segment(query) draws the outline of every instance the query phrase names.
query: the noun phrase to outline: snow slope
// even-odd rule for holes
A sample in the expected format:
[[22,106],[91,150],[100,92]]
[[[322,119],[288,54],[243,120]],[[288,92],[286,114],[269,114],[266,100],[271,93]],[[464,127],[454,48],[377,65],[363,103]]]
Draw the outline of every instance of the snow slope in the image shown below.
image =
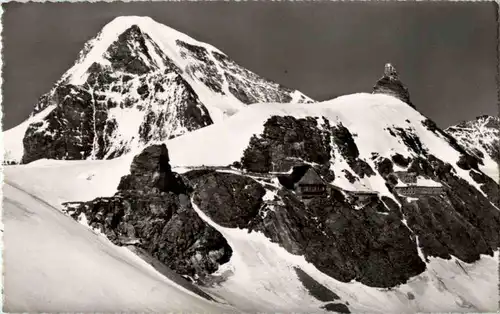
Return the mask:
[[234,312],[233,308],[208,301],[162,277],[159,273],[127,249],[114,246],[106,239],[95,234],[40,199],[7,181],[3,188],[4,198],[3,202],[5,230],[4,239],[5,243],[4,262],[5,275],[4,282],[4,312],[143,312]]
[[442,140],[437,138],[420,123],[426,119],[420,113],[394,97],[380,94],[368,94],[362,93],[339,97],[333,100],[305,105],[301,104],[256,104],[243,110],[223,123],[215,124],[168,141],[167,145],[170,151],[172,164],[178,166],[190,166],[203,165],[212,166],[227,165],[239,159],[253,134],[259,135],[264,129],[263,125],[268,118],[274,115],[283,116],[290,115],[300,119],[308,116],[317,117],[325,117],[334,124],[341,123],[353,133],[357,134],[355,141],[360,150],[360,156],[369,157],[373,151],[382,155],[397,151],[404,155],[410,154],[406,145],[383,130],[391,126],[414,126],[420,137],[432,150],[447,160],[459,156],[454,150],[444,147]]
[[26,165],[16,165],[4,167],[4,174],[7,180],[25,189],[27,193],[33,194],[59,209],[62,202],[78,200],[88,201],[100,196],[112,196],[116,191],[121,178],[125,174],[129,172],[130,164],[134,155],[132,154],[111,160],[66,161],[54,160],[39,160]]

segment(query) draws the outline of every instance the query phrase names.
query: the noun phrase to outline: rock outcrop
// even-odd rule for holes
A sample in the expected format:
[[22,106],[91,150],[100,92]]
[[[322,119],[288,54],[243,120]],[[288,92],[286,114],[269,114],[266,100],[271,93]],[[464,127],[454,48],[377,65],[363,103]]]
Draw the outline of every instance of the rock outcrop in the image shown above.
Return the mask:
[[378,80],[373,88],[373,93],[380,93],[389,95],[393,96],[414,107],[410,100],[410,97],[408,89],[401,81],[395,68],[390,63],[386,63],[384,70],[384,75]]
[[147,148],[133,159],[130,174],[122,178],[116,196],[105,198],[98,198],[89,202],[73,202],[65,204],[66,212],[76,219],[85,221],[92,228],[105,234],[109,240],[118,245],[136,245],[178,273],[200,284],[210,284],[210,274],[216,271],[220,265],[228,261],[233,252],[222,235],[199,218],[191,205],[190,196],[192,190],[181,176],[171,171],[169,163],[168,151],[165,145],[155,145]]

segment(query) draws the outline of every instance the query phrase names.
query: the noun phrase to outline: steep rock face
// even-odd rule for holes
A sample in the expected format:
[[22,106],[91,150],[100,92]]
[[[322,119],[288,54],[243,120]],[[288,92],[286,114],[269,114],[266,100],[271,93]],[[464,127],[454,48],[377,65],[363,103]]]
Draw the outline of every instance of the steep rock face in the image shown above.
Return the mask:
[[193,195],[193,201],[205,212],[211,217],[216,217],[215,221],[222,226],[233,228],[247,228],[249,223],[258,213],[262,205],[262,198],[265,194],[265,190],[260,184],[249,178],[233,174],[214,172],[213,173],[195,178],[191,180],[194,184],[195,188]]
[[478,117],[474,120],[460,123],[454,126],[449,127],[444,131],[454,137],[470,154],[480,159],[486,159],[487,164],[489,159],[490,167],[498,168],[500,161],[500,118],[495,116],[488,116],[487,115]]
[[406,103],[413,107],[415,106],[410,102],[410,97],[408,89],[400,80],[395,68],[389,63],[385,65],[384,74],[377,82],[373,88],[373,93],[380,93],[390,95],[396,97]]
[[[197,180],[193,200],[199,208],[218,224],[228,227],[244,227],[262,232],[273,241],[278,243],[292,253],[302,255],[323,272],[336,279],[347,282],[354,279],[371,286],[389,287],[404,282],[410,277],[422,272],[426,265],[420,260],[416,247],[410,236],[410,232],[399,219],[400,212],[392,212],[388,215],[380,215],[389,211],[378,199],[361,210],[355,210],[346,199],[337,198],[315,199],[305,204],[287,189],[274,190],[275,196],[272,203],[262,201],[263,187],[256,182],[250,183],[248,177],[225,173],[208,172]],[[246,186],[246,190],[250,190],[242,197],[238,189],[228,190],[224,183],[238,181],[238,186]],[[229,224],[226,218],[233,215],[236,210],[238,223]],[[208,194],[203,182],[216,182],[220,184],[211,184]],[[233,205],[226,200],[236,200],[237,204]],[[237,208],[252,208],[253,210],[237,210]]]
[[178,273],[201,284],[209,284],[210,274],[216,271],[220,265],[228,261],[233,252],[221,234],[201,220],[193,209],[189,197],[191,189],[178,174],[172,172],[169,164],[168,151],[163,144],[149,147],[134,158],[130,174],[122,178],[118,191],[113,197],[96,199],[89,202],[73,202],[65,204],[66,212],[76,219],[85,222],[92,228],[105,234],[109,240],[118,245],[136,245]]
[[299,92],[262,78],[238,65],[227,56],[215,48],[195,40],[148,18],[134,17],[120,17],[111,22],[93,39],[85,45],[73,67],[68,70],[49,92],[40,98],[30,119],[35,118],[47,109],[51,110],[49,115],[37,118],[35,124],[17,126],[23,129],[4,133],[8,136],[15,136],[24,141],[23,152],[14,144],[5,147],[9,161],[18,162],[22,158],[25,163],[41,158],[70,159],[93,159],[114,158],[132,150],[141,149],[151,143],[169,139],[211,124],[235,113],[249,104],[260,102],[313,102],[310,98]]
[[[397,202],[388,197],[373,197],[361,208],[334,190],[329,197],[302,201],[290,190],[260,181],[260,186],[243,175],[209,171],[202,174],[197,180],[193,199],[197,206],[215,222],[226,227],[243,227],[262,232],[273,241],[278,243],[293,254],[303,255],[321,271],[338,280],[347,282],[353,279],[370,286],[389,287],[402,283],[425,270],[425,261],[420,258],[419,249],[426,259],[431,256],[448,259],[454,256],[467,263],[477,261],[482,253],[491,255],[500,244],[497,230],[500,225],[500,213],[483,194],[449,171],[449,166],[430,155],[428,159],[420,158],[412,160],[409,169],[422,176],[442,182],[445,187],[445,193],[440,195],[423,195],[414,200],[408,200],[394,192]],[[230,186],[246,186],[245,197],[241,197],[241,190],[227,188],[227,182],[232,182]],[[274,197],[270,198],[261,198],[263,188]],[[388,179],[392,173],[391,167],[386,165]],[[228,221],[229,216],[235,216],[234,222]],[[387,158],[383,164],[393,163]],[[206,187],[205,182],[212,182]],[[477,211],[478,206],[483,210]]]
[[[181,71],[166,54],[162,52],[149,36],[134,25],[121,34],[104,53],[104,61],[99,63],[95,62],[89,68],[85,82],[77,86],[71,84],[69,79],[59,81],[53,90],[44,96],[34,110],[34,114],[44,110],[50,104],[55,104],[55,108],[43,121],[29,126],[24,137],[24,151],[23,162],[27,163],[40,158],[67,159],[100,159],[117,157],[135,147],[140,146],[152,141],[161,141],[213,123],[205,106],[191,87],[181,76]],[[80,58],[86,57],[83,52]]]
[[299,165],[305,161],[320,164],[325,164],[329,162],[330,158],[330,126],[328,120],[324,119],[316,119],[311,117],[306,119],[298,119],[291,116],[273,116],[266,121],[264,125],[264,132],[259,136],[255,136],[250,140],[250,144],[244,153],[241,162],[242,166],[252,172],[260,172],[264,173],[269,171],[284,172],[289,171],[292,166]]
[[[491,254],[500,244],[500,240],[497,229],[500,224],[500,211],[491,204],[495,202],[495,197],[492,195],[488,198],[470,184],[456,175],[451,169],[451,165],[445,163],[434,156],[430,155],[426,158],[417,158],[412,161],[409,168],[413,172],[425,177],[442,182],[446,194],[442,196],[422,196],[415,202],[403,202],[402,210],[408,218],[408,225],[419,237],[424,255],[437,256],[444,258],[449,258],[453,255],[468,263],[478,260],[480,254]],[[481,175],[489,179],[482,184],[481,188],[490,186],[494,190],[498,189],[498,184],[484,175]]]
[[[94,131],[97,126],[102,130],[107,117],[107,113],[102,106],[94,107],[92,102],[93,95],[86,90],[73,85],[64,85],[55,88],[48,104],[53,102],[59,104],[46,117],[43,121],[30,124],[27,129],[23,142],[25,152],[23,156],[22,162],[27,163],[42,158],[65,159],[83,159],[91,155],[94,147],[94,140],[99,140]],[[98,115],[102,119],[98,122],[96,118]],[[102,149],[100,154],[98,151],[97,154],[102,156]],[[72,95],[72,97],[65,97],[68,95]],[[46,109],[42,107],[38,110]]]

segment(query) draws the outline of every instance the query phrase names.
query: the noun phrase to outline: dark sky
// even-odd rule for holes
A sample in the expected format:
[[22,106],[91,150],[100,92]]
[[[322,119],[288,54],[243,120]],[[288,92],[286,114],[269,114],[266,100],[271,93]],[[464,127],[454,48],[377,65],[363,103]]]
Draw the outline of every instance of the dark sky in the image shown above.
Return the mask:
[[326,100],[338,95],[365,91],[370,92],[373,85],[382,74],[385,62],[392,62],[396,67],[402,80],[409,88],[412,101],[422,113],[432,118],[443,127],[484,114],[497,114],[496,71],[496,5],[492,2],[475,3],[440,2],[370,2],[217,2],[162,2],[124,3],[4,3],[4,75],[4,130],[16,125],[28,116],[39,96],[48,91],[56,80],[72,65],[85,42],[97,34],[103,26],[118,15],[145,15],[198,39],[214,45],[229,55],[235,61],[260,75],[301,91],[317,100]]

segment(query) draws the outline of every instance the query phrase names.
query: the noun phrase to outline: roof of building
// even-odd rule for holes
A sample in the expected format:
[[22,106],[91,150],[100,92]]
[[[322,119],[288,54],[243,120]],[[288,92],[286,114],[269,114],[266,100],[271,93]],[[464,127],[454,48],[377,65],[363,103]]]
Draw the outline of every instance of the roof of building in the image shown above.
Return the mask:
[[291,172],[287,174],[277,175],[280,184],[289,189],[294,189],[294,187],[300,180],[302,184],[326,184],[326,183],[311,165],[304,164],[302,165],[293,167]]
[[297,182],[299,184],[322,184],[326,185],[326,183],[316,171],[311,167],[309,167],[302,176]]

